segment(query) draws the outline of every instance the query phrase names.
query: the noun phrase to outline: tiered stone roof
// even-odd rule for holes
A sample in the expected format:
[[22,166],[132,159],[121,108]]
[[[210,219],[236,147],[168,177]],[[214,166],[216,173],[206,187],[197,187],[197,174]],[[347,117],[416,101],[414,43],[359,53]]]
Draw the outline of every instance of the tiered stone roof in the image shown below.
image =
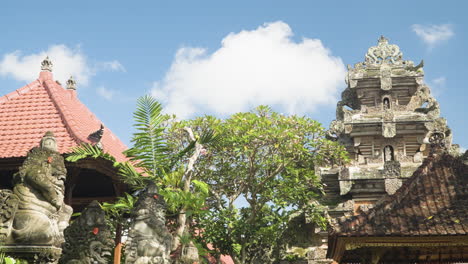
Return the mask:
[[[59,83],[54,80],[51,69],[44,69],[37,80],[0,98],[0,158],[24,157],[31,148],[37,146],[45,132],[52,131],[55,135],[60,153],[69,153],[73,147],[83,143],[95,143],[87,137],[101,128],[102,122],[84,105],[78,100],[75,89],[64,89]],[[105,151],[116,157],[117,161],[123,161],[126,157],[121,153],[127,148],[108,128],[104,128],[103,134],[100,143]]]
[[348,237],[417,236],[468,236],[468,167],[461,158],[456,157],[446,154],[429,156],[407,182],[394,194],[383,197],[373,208],[354,217],[339,219],[330,237]]

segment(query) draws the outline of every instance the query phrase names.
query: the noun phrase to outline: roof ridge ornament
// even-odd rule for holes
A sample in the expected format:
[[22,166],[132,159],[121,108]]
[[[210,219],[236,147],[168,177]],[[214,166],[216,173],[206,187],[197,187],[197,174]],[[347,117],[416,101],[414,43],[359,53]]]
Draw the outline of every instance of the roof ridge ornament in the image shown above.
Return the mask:
[[71,77],[67,80],[66,84],[66,88],[69,90],[76,90],[76,82],[73,77],[74,76],[69,76]]
[[373,46],[369,48],[367,53],[365,56],[365,64],[368,66],[379,66],[383,64],[389,64],[400,65],[404,63],[403,58],[402,60],[403,55],[398,45],[393,44],[389,44],[387,39],[383,35],[379,38],[377,46]]
[[47,71],[52,72],[53,64],[51,60],[50,60],[48,56],[41,62],[41,70],[43,71]]

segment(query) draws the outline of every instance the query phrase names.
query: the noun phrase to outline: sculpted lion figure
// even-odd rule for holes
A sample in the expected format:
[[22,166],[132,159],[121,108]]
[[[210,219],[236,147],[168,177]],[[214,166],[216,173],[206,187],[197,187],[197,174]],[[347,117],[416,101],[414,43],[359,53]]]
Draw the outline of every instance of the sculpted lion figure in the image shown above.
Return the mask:
[[7,206],[3,206],[0,212],[2,223],[2,233],[0,237],[0,242],[7,245],[11,244],[16,245],[36,245],[60,247],[63,242],[63,231],[68,224],[72,212],[72,208],[64,203],[64,185],[66,177],[66,171],[63,158],[57,150],[55,139],[52,133],[48,132],[41,141],[41,146],[33,148],[29,153],[23,164],[13,178],[14,187],[13,192],[6,190],[2,190],[0,196],[5,201],[9,202]]

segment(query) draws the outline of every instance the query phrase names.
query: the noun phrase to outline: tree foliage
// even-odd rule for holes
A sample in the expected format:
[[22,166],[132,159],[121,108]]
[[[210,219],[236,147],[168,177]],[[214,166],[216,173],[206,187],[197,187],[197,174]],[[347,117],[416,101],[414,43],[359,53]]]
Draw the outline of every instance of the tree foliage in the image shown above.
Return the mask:
[[[204,144],[208,144],[218,138],[212,130],[207,130],[202,134],[194,135],[191,129],[187,127],[169,126],[172,117],[162,114],[162,106],[152,96],[143,96],[137,100],[137,108],[134,113],[135,127],[136,131],[133,135],[132,140],[133,146],[124,152],[129,160],[119,163],[114,157],[95,145],[84,144],[73,149],[67,157],[68,161],[75,162],[85,158],[102,159],[110,161],[117,170],[123,182],[136,192],[146,187],[148,181],[154,181],[159,188],[159,192],[164,198],[168,206],[168,213],[169,222],[173,224],[174,240],[174,251],[180,244],[180,237],[189,235],[193,237],[194,233],[190,228],[192,216],[202,213],[208,193],[208,184],[193,178],[193,166],[204,150]],[[108,215],[114,222],[117,231],[123,227],[115,224],[117,223],[124,224],[123,228],[127,227],[129,214],[137,198],[126,194],[115,202],[102,204],[102,208],[107,211]],[[172,141],[168,146],[168,134],[177,133],[180,137],[179,141],[180,145],[176,145]]]
[[[198,220],[203,233],[203,240],[218,249],[218,254],[226,254],[232,256],[236,263],[266,263],[278,260],[280,249],[279,241],[291,216],[301,211],[314,221],[323,226],[325,222],[321,208],[314,200],[322,193],[322,187],[315,173],[316,166],[326,163],[339,164],[347,159],[343,148],[335,142],[326,139],[324,130],[319,123],[306,117],[286,116],[273,112],[269,107],[261,106],[251,112],[235,114],[224,121],[211,116],[196,119],[185,123],[201,133],[206,130],[213,130],[222,137],[213,144],[197,165],[196,177],[210,185],[210,210]],[[169,144],[177,144],[173,133]],[[244,203],[238,202],[244,199]]]
[[[216,249],[211,251],[212,255],[230,255],[236,263],[272,263],[279,260],[288,223],[293,215],[304,214],[313,222],[325,226],[325,220],[321,206],[315,201],[322,193],[322,187],[314,169],[321,164],[340,164],[348,159],[342,146],[325,138],[325,132],[319,123],[307,117],[285,116],[272,111],[269,107],[261,106],[250,112],[235,114],[224,120],[209,116],[183,121],[161,114],[161,106],[151,97],[141,97],[135,114],[136,132],[132,140],[134,146],[126,151],[129,161],[121,163],[95,146],[82,146],[67,158],[70,162],[85,158],[102,158],[113,162],[125,182],[137,189],[144,188],[146,180],[150,179],[156,182],[168,205],[168,224],[172,226],[176,247],[190,239],[206,245],[211,244]],[[115,206],[107,204],[108,210],[119,210],[118,202]]]

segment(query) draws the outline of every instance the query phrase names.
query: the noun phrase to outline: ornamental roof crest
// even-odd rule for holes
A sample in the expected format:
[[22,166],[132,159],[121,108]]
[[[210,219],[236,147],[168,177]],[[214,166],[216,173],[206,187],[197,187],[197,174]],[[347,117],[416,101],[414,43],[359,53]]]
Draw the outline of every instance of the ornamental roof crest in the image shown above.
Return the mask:
[[389,64],[400,65],[404,63],[402,57],[403,55],[400,49],[397,45],[388,43],[388,39],[383,36],[381,36],[378,41],[378,45],[369,48],[367,53],[365,56],[365,64],[368,66],[379,66],[383,64]]
[[43,71],[47,71],[52,72],[53,63],[52,62],[49,58],[48,55],[41,63],[41,70]]

